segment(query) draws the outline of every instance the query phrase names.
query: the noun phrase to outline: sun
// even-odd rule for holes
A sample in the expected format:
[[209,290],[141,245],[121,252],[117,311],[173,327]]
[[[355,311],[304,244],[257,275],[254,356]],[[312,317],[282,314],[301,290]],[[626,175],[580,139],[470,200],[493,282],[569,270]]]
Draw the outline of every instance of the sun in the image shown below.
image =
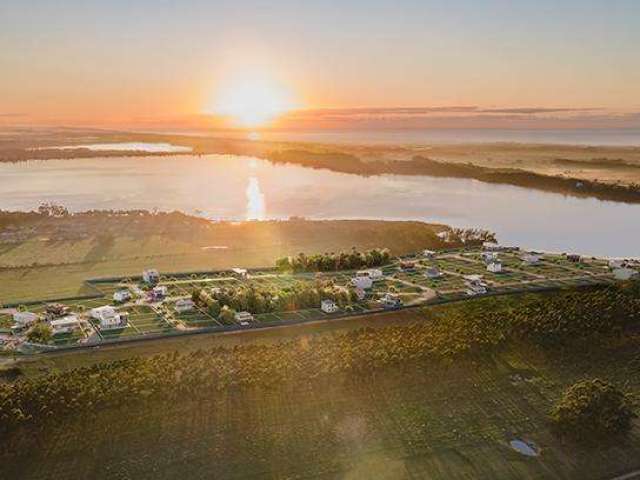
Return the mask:
[[229,118],[234,125],[246,128],[255,128],[267,125],[279,116],[295,108],[296,104],[292,94],[283,86],[272,80],[258,77],[247,77],[227,84],[221,87],[216,94],[210,113]]

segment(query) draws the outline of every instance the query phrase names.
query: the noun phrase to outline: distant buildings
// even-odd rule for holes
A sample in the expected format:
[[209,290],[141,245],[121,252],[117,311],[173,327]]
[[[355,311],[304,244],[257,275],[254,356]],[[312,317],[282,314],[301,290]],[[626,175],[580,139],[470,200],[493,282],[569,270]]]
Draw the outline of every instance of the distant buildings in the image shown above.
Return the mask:
[[498,253],[494,251],[484,251],[486,252],[481,252],[481,257],[482,259],[486,265],[490,264],[492,262],[497,261],[499,260]]
[[232,272],[241,278],[245,278],[248,276],[248,272],[247,269],[241,268],[239,268],[235,267],[237,268],[232,268]]
[[160,286],[156,286],[152,289],[151,294],[152,300],[156,301],[160,301],[166,297],[168,293],[168,289],[166,285],[162,285]]
[[339,308],[334,301],[329,299],[326,299],[321,301],[321,305],[320,307],[323,312],[329,314],[337,312]]
[[142,278],[145,283],[150,284],[155,284],[159,282],[160,276],[158,270],[154,269],[148,269],[143,271]]
[[567,254],[566,257],[567,260],[574,263],[578,263],[582,260],[580,255],[576,254]]
[[423,257],[428,258],[426,259],[431,259],[435,258],[436,254],[436,252],[431,250],[427,250],[429,249],[423,251]]
[[382,271],[378,269],[370,269],[366,270],[357,271],[356,276],[361,277],[368,277],[375,281],[379,280],[384,278],[384,275]]
[[465,283],[466,289],[465,293],[469,296],[473,296],[485,294],[487,293],[487,284],[483,280],[481,275],[467,275],[463,276]]

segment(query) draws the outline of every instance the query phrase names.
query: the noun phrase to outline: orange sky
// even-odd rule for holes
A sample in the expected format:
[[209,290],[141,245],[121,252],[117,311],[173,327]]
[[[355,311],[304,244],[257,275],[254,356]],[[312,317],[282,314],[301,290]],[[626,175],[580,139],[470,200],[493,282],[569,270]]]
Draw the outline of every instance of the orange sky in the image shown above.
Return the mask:
[[[564,1],[510,2],[496,0],[484,2],[380,1],[339,3],[311,1],[307,3],[246,1],[236,2],[190,0],[179,5],[155,2],[33,1],[6,0],[0,8],[0,123],[146,127],[205,127],[229,125],[219,118],[206,118],[225,86],[260,76],[287,93],[297,108],[308,111],[284,117],[270,126],[290,127],[407,126],[500,126],[514,122],[519,125],[637,126],[640,107],[639,2]],[[421,111],[399,112],[399,107],[425,108]],[[329,107],[342,112],[318,112]]]

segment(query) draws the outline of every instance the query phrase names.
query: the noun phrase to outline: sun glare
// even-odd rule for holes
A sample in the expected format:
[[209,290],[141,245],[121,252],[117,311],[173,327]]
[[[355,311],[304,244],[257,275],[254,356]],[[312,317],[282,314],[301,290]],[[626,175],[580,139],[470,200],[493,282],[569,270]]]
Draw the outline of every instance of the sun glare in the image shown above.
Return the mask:
[[275,82],[259,78],[247,78],[225,86],[218,91],[211,113],[229,118],[237,126],[251,128],[265,126],[282,114],[296,107],[293,97],[287,89]]

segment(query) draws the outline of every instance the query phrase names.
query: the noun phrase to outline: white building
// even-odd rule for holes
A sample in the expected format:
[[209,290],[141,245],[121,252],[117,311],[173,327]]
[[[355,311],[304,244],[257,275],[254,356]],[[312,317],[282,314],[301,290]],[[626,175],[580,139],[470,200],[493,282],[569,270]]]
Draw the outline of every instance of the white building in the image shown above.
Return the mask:
[[351,279],[351,283],[354,287],[363,289],[364,290],[371,288],[373,284],[373,281],[371,277],[367,276],[356,276]]
[[469,296],[473,296],[485,294],[487,293],[487,289],[485,285],[483,284],[482,284],[471,283],[467,284],[466,294]]
[[154,284],[158,282],[160,278],[160,276],[158,270],[154,269],[148,269],[143,271],[142,277],[144,282],[150,284]]
[[492,262],[500,260],[497,252],[490,251],[486,251],[481,253],[481,257],[482,259],[487,265]]
[[103,306],[92,309],[90,312],[91,317],[99,321],[101,329],[118,328],[122,326],[122,318],[120,314],[118,314],[115,308],[111,306]]
[[478,274],[472,274],[468,275],[464,275],[463,278],[465,281],[465,283],[473,283],[482,284],[483,282],[483,276]]
[[13,320],[18,326],[23,327],[30,325],[38,320],[38,315],[32,312],[22,312],[18,311],[13,314]]
[[168,289],[167,286],[163,285],[161,286],[157,286],[153,288],[152,293],[154,297],[154,298],[158,299],[166,297],[168,293]]
[[232,268],[232,272],[239,276],[243,278],[245,278],[248,276],[248,272],[247,269],[241,268],[239,268],[235,267],[237,268]]
[[195,305],[195,304],[192,299],[188,298],[186,299],[181,299],[177,300],[175,304],[175,308],[176,312],[180,313],[190,311],[194,309]]
[[427,250],[429,249],[423,251],[423,256],[428,259],[432,259],[435,258],[436,254],[436,252],[431,250]]
[[254,317],[251,313],[246,311],[241,311],[243,312],[236,312],[234,316],[234,319],[242,325],[248,325],[249,322],[253,321]]
[[498,261],[493,261],[487,265],[487,271],[494,273],[498,273],[502,272],[502,263]]
[[334,301],[329,299],[326,299],[321,301],[321,310],[325,313],[329,314],[337,312],[339,308]]
[[541,259],[541,255],[532,253],[527,253],[523,255],[522,254],[521,260],[522,260],[524,264],[531,265],[535,265],[540,263]]
[[384,276],[383,272],[379,269],[367,269],[369,270],[358,271],[356,275],[357,276],[367,276],[373,280],[374,281],[380,280],[384,278]]
[[618,280],[622,280],[620,281],[628,280],[637,276],[638,272],[636,270],[629,268],[617,268],[613,270],[614,279]]
[[119,290],[115,292],[114,291],[113,298],[114,302],[123,303],[131,299],[131,295],[129,291],[130,290],[126,290],[122,289],[124,290]]
[[380,299],[380,302],[385,309],[396,309],[402,307],[402,302],[397,294],[387,293]]
[[79,328],[79,323],[77,317],[74,315],[68,315],[51,321],[50,324],[53,334],[69,333]]
[[505,250],[504,249],[504,247],[503,247],[497,243],[493,242],[483,242],[483,250],[488,251],[495,251],[493,252]]
[[442,277],[442,274],[437,267],[430,267],[425,270],[425,276],[430,279],[436,279]]

